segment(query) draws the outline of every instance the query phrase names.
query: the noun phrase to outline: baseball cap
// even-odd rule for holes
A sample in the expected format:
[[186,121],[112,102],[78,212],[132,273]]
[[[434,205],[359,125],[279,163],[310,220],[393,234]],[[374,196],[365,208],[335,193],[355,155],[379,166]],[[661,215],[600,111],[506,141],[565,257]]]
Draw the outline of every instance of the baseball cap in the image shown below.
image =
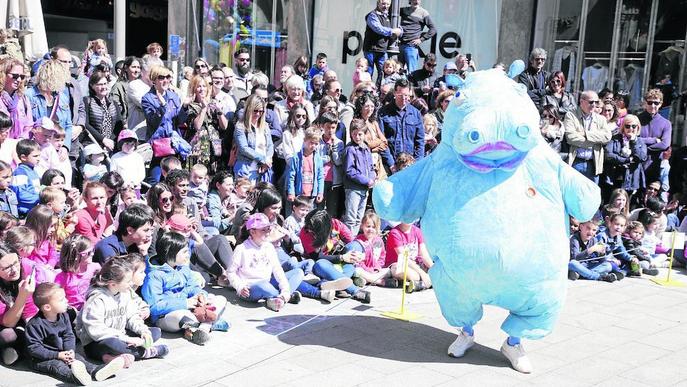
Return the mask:
[[137,135],[134,131],[127,129],[125,129],[120,132],[118,136],[117,142],[120,142],[127,139],[133,139],[137,141],[138,141]]
[[55,128],[55,123],[50,118],[46,117],[42,117],[34,122],[34,128],[42,128],[48,130],[54,130]]
[[84,151],[84,156],[88,157],[88,156],[96,154],[101,154],[105,153],[103,149],[97,144],[90,144],[85,147],[84,148],[83,153]]
[[184,233],[187,232],[191,232],[192,224],[190,220],[187,216],[180,214],[175,214],[170,217],[166,224],[172,230]]
[[265,214],[261,213],[255,213],[250,216],[247,220],[246,225],[246,230],[257,229],[262,229],[271,226],[269,220]]
[[453,62],[447,62],[444,66],[444,70],[455,70],[457,71],[458,69],[455,63]]

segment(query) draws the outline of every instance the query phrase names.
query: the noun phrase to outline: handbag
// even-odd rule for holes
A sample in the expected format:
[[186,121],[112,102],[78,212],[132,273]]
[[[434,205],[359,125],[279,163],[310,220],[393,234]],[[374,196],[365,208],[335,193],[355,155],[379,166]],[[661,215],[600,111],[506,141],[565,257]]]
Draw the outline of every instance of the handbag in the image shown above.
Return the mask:
[[175,154],[175,152],[172,146],[172,137],[166,137],[162,138],[151,139],[153,152],[154,157],[163,157]]

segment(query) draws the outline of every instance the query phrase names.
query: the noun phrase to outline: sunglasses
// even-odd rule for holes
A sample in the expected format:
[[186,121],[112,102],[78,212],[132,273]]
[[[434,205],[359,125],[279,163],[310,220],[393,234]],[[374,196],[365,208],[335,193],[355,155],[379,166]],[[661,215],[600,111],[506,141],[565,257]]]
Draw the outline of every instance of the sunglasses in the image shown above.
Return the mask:
[[624,127],[630,129],[635,129],[639,127],[638,125],[634,124],[625,124]]
[[89,250],[79,253],[79,255],[83,258],[91,256],[94,254],[94,250],[93,249],[89,249]]
[[157,80],[171,80],[172,76],[170,75],[159,75],[157,78]]
[[558,79],[554,79],[550,81],[550,83],[557,84],[561,84],[562,82]]
[[26,77],[26,75],[22,74],[18,74],[10,73],[6,75],[10,76],[10,77],[15,80],[19,79],[20,80],[24,80]]
[[201,68],[205,68],[209,67],[205,64],[199,64],[195,65],[196,70],[197,69]]
[[305,114],[296,114],[295,117],[300,119],[301,118],[305,118],[308,116]]
[[257,109],[253,110],[254,113],[258,113],[262,114],[266,111],[263,109]]
[[343,90],[340,88],[336,89],[333,89],[332,92],[337,93],[341,93]]
[[246,62],[250,60],[250,58],[237,58],[237,61],[242,62]]
[[534,58],[534,61],[539,61],[543,62],[546,61],[546,58]]
[[436,63],[426,63],[425,66],[432,68],[435,68],[436,67]]
[[658,106],[662,104],[662,102],[660,101],[648,101],[647,99],[646,103],[650,105]]
[[171,203],[172,201],[172,197],[161,197],[159,200],[164,203]]
[[600,101],[598,100],[585,100],[591,105],[596,105],[600,103]]
[[550,119],[554,118],[553,116],[549,115],[542,115],[542,118],[545,119]]

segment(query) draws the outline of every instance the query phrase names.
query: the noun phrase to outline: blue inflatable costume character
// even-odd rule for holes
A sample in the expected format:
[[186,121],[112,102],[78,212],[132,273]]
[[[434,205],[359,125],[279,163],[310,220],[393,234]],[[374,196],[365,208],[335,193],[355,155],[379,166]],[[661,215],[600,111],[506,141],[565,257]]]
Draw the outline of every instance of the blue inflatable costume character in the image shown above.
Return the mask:
[[566,294],[567,263],[569,259],[568,215],[584,221],[592,218],[599,206],[600,192],[597,186],[566,164],[545,142],[539,133],[539,115],[524,86],[514,82],[500,69],[470,73],[460,86],[446,113],[442,131],[442,142],[432,154],[375,186],[373,197],[375,208],[383,219],[411,223],[420,219],[428,248],[435,262],[429,273],[443,314],[450,324],[462,330],[449,349],[449,355],[460,357],[474,344],[473,327],[482,317],[484,304],[495,305],[511,311],[501,327],[509,336],[500,349],[517,371],[528,373],[533,368],[520,343],[520,338],[537,339],[550,333],[559,313]]

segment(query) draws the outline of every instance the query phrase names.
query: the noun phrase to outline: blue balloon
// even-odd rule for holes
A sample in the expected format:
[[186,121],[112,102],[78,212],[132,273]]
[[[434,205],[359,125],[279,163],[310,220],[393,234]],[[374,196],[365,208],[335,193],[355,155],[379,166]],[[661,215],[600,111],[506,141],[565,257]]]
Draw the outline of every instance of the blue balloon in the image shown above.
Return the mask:
[[565,298],[569,255],[568,226],[569,214],[582,221],[591,219],[600,205],[599,187],[563,162],[557,153],[551,149],[540,135],[538,111],[527,95],[525,87],[510,79],[499,69],[469,73],[446,112],[442,130],[442,141],[430,156],[378,183],[373,190],[374,207],[383,219],[411,223],[420,219],[427,246],[435,262],[429,273],[443,314],[451,325],[458,327],[475,325],[482,318],[483,304],[496,305],[511,312],[500,327],[511,336],[538,339],[551,332]]

